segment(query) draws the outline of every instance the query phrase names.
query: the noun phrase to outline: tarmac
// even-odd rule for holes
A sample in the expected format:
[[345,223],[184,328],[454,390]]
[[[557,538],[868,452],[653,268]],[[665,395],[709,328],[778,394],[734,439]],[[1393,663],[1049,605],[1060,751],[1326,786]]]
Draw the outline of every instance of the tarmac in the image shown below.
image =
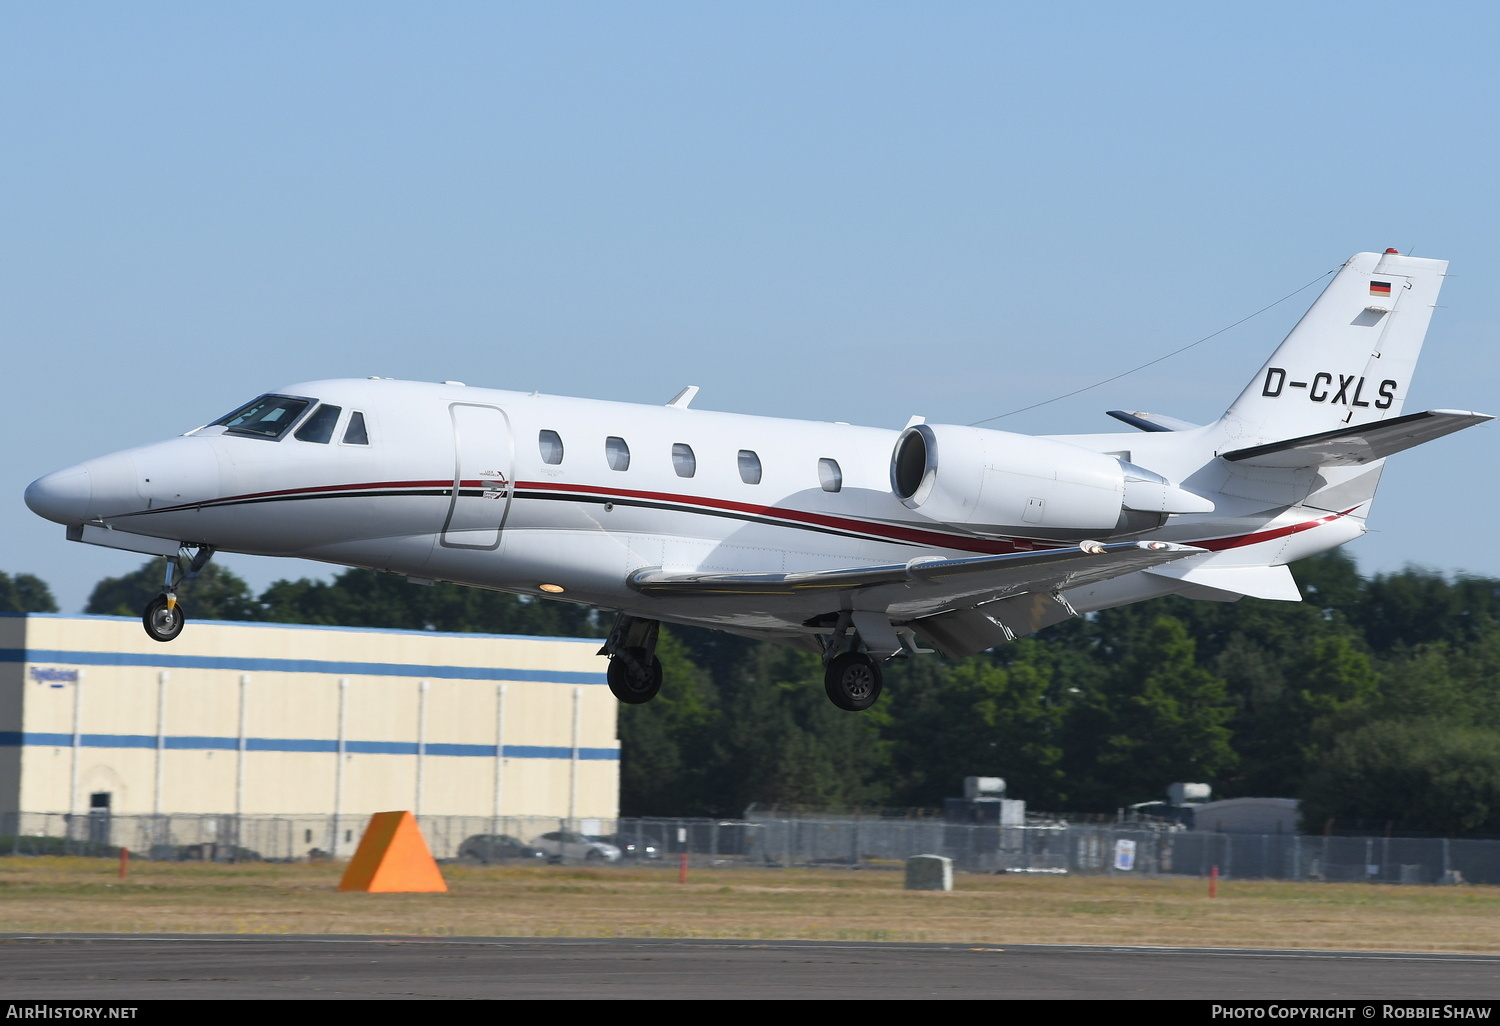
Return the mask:
[[438,999],[1000,999],[1381,1000],[1494,1000],[1500,997],[1500,956],[1486,955],[1193,948],[642,939],[458,938],[220,935],[0,935],[0,1000]]

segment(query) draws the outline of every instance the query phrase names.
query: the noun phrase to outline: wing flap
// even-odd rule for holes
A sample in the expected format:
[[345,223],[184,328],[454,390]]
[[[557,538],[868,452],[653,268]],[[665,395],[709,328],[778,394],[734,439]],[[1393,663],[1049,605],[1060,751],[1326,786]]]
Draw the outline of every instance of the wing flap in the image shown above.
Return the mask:
[[1494,419],[1491,415],[1466,411],[1432,410],[1364,425],[1348,427],[1224,453],[1221,458],[1232,463],[1258,467],[1288,469],[1365,464],[1471,426]]

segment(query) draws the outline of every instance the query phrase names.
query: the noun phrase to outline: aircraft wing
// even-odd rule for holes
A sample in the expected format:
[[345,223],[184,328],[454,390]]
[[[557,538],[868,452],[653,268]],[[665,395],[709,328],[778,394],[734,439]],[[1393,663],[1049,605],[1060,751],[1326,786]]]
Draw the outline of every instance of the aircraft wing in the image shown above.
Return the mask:
[[1158,541],[1104,544],[1090,541],[1064,548],[954,559],[928,557],[897,564],[787,573],[675,573],[652,567],[637,571],[629,577],[630,586],[647,595],[698,596],[796,595],[815,592],[863,589],[892,589],[888,599],[909,616],[921,616],[974,596],[997,596],[1030,591],[1055,591],[1103,581],[1205,551],[1194,547]]
[[1306,468],[1329,465],[1358,465],[1371,462],[1473,425],[1494,419],[1489,415],[1465,411],[1433,410],[1363,425],[1343,428],[1220,454],[1225,460],[1250,466],[1273,468]]

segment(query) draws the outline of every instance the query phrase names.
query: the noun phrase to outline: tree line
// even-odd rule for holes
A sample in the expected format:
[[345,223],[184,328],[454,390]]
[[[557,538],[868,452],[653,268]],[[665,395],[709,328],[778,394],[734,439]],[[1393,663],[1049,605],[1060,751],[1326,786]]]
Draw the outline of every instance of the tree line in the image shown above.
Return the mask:
[[[1348,556],[1335,551],[1292,565],[1305,601],[1214,603],[1170,598],[1104,611],[966,659],[898,659],[887,666],[885,695],[864,715],[839,712],[823,696],[820,660],[809,654],[717,632],[674,626],[662,632],[663,689],[655,702],[620,708],[622,814],[740,816],[748,806],[937,807],[971,775],[1004,776],[1011,794],[1038,810],[1095,814],[1162,797],[1168,782],[1209,781],[1216,796],[1299,797],[1306,829],[1500,836],[1500,580],[1445,575],[1417,569],[1363,577]],[[416,586],[389,575],[349,569],[328,582],[280,580],[257,596],[235,575],[214,564],[178,592],[191,618],[602,638],[610,622],[587,608],[448,585]],[[160,588],[159,559],[128,575],[99,581],[86,608],[89,613],[135,615]],[[0,576],[0,610],[56,610],[46,585],[30,575]]]

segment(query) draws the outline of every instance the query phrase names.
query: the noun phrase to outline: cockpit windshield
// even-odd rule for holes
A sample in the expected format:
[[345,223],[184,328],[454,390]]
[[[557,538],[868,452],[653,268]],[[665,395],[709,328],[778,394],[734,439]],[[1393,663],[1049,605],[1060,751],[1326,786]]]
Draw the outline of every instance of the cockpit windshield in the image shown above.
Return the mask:
[[228,433],[239,434],[275,440],[280,438],[298,418],[314,401],[309,399],[272,395],[264,395],[212,424],[222,425]]

